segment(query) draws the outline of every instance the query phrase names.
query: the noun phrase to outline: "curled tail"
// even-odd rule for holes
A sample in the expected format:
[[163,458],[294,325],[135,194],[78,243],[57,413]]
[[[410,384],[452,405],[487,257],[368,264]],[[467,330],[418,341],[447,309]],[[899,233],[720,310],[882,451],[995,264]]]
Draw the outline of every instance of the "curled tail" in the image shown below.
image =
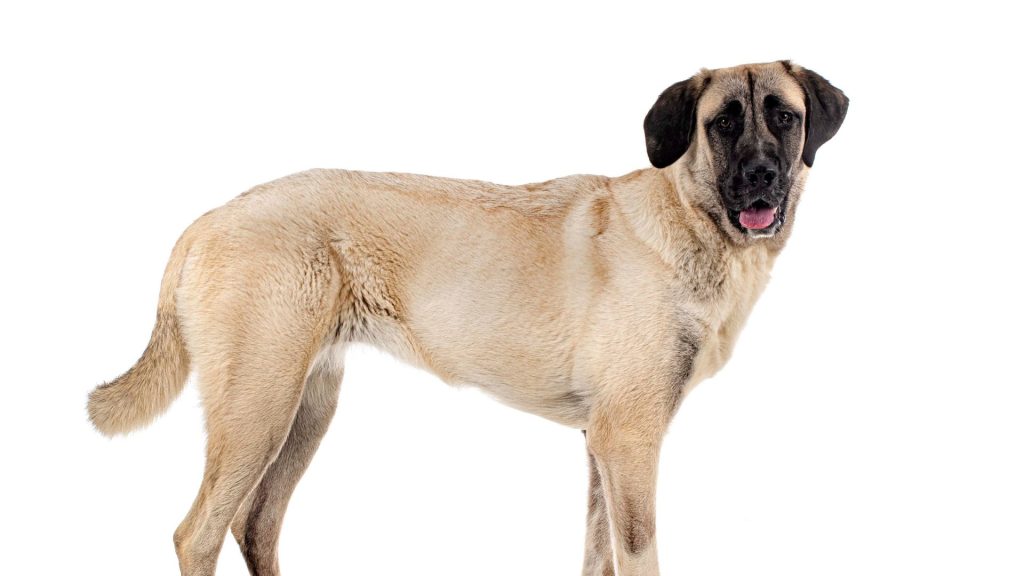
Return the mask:
[[190,371],[190,360],[181,331],[177,310],[175,294],[188,251],[187,230],[173,250],[162,280],[156,322],[148,345],[141,357],[132,368],[113,381],[100,385],[88,395],[88,416],[97,430],[107,436],[123,434],[147,424],[164,412],[183,390]]

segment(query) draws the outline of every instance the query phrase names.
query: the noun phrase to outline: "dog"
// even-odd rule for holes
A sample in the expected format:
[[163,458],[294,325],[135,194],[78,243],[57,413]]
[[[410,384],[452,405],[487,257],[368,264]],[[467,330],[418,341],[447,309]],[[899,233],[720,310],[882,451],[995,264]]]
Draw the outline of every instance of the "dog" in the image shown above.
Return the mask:
[[280,522],[292,492],[314,454],[334,415],[347,343],[368,342],[453,384],[475,384],[505,404],[584,431],[591,469],[583,575],[658,575],[655,529],[655,478],[663,434],[686,393],[723,366],[790,233],[807,176],[820,146],[834,136],[845,118],[849,98],[817,73],[786,61],[703,71],[664,90],[643,120],[650,166],[620,177],[578,175],[520,187],[406,174],[311,170],[256,187],[196,220],[177,241],[162,279],[155,327],[144,354],[128,372],[90,393],[87,414],[101,434],[122,434],[146,424],[167,409],[196,371],[207,427],[206,467],[198,497],[173,537],[183,576],[212,575],[227,531],[233,532],[252,575],[277,575]]

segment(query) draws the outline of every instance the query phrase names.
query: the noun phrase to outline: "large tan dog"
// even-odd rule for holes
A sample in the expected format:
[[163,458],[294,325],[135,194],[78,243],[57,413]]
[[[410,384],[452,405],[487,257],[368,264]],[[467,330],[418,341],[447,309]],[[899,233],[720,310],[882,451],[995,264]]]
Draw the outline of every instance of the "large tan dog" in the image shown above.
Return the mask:
[[817,149],[837,132],[849,100],[818,74],[785,61],[704,71],[662,93],[645,119],[647,151],[653,166],[619,177],[573,176],[539,184],[511,186],[410,175],[313,170],[259,186],[196,220],[176,243],[162,282],[156,324],[148,347],[134,368],[89,395],[89,416],[98,430],[111,436],[143,426],[169,407],[195,369],[205,410],[208,436],[206,469],[200,492],[174,537],[182,575],[211,575],[228,528],[237,539],[252,575],[278,575],[277,546],[281,520],[292,491],[308,465],[335,411],[345,346],[350,342],[371,343],[450,382],[477,385],[507,404],[584,431],[591,465],[584,575],[657,575],[654,484],[662,436],[686,391],[722,367],[791,230],[796,207]]

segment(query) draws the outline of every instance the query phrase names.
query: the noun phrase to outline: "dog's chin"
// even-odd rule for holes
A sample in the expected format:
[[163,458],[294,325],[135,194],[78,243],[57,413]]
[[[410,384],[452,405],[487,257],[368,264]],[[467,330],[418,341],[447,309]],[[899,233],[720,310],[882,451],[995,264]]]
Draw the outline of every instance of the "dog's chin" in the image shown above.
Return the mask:
[[785,225],[785,210],[788,194],[777,206],[759,199],[743,209],[728,209],[728,218],[732,225],[744,235],[751,238],[771,238]]

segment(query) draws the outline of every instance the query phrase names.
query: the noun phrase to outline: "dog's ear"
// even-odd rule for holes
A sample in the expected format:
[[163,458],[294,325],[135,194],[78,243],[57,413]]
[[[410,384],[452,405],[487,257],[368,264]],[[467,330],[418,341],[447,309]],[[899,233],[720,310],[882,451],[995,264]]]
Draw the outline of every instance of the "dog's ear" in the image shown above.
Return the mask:
[[835,135],[843,122],[848,108],[849,100],[841,90],[835,87],[820,75],[810,70],[793,66],[787,66],[794,77],[802,86],[805,96],[806,111],[805,126],[805,139],[802,157],[804,162],[808,167],[812,167],[817,149]]
[[684,154],[690,145],[696,126],[696,116],[697,102],[705,84],[704,75],[699,75],[672,85],[661,94],[646,116],[644,123],[647,152],[652,165],[658,168],[664,168],[672,164]]

